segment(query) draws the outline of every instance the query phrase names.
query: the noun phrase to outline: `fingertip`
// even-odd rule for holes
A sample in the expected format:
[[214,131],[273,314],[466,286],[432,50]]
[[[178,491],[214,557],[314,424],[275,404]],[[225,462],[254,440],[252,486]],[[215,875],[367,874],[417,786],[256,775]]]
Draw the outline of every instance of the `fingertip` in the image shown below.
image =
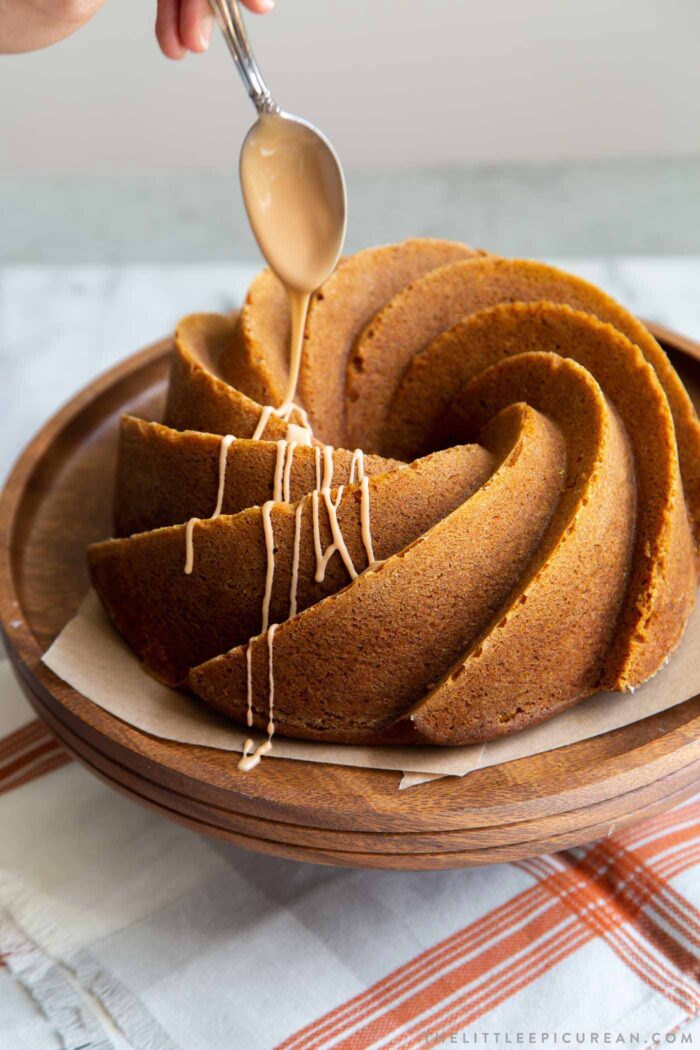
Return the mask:
[[182,0],[180,7],[179,20],[179,35],[184,47],[195,53],[202,53],[207,50],[211,42],[214,26],[214,16],[207,0]]
[[187,50],[183,47],[177,45],[160,43],[161,50],[164,56],[170,60],[175,61],[179,61],[185,58],[187,54]]
[[252,13],[259,14],[266,14],[271,12],[275,6],[275,0],[244,0],[245,5]]
[[186,48],[195,53],[201,53],[206,52],[210,45],[212,38],[215,21],[213,15],[205,15],[204,17],[187,22],[184,26],[181,26],[181,37]]
[[215,23],[215,18],[211,13],[200,20],[199,29],[199,37],[200,51],[206,51],[211,44]]
[[156,37],[160,48],[165,57],[175,61],[185,58],[186,51],[179,36],[177,20],[173,0],[159,0],[155,29]]
[[175,61],[180,61],[186,56],[187,51],[182,45],[170,40],[163,41],[159,39],[159,45],[163,55],[170,60]]

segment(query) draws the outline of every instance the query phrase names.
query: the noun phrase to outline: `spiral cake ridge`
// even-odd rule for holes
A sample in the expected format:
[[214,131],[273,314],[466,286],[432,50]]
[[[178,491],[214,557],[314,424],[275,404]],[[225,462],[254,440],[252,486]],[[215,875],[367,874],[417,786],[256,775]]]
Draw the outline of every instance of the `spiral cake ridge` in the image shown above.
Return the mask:
[[691,401],[664,352],[642,323],[598,289],[577,277],[538,262],[495,257],[449,241],[413,240],[346,258],[311,302],[294,413],[276,414],[287,385],[289,315],[283,288],[267,270],[257,277],[239,316],[192,315],[177,326],[164,423],[122,419],[115,503],[115,538],[90,547],[90,578],[115,625],[151,673],[171,685],[182,686],[237,723],[294,737],[349,743],[459,744],[486,741],[541,721],[600,689],[632,690],[656,673],[680,641],[695,599],[700,523],[700,428]]

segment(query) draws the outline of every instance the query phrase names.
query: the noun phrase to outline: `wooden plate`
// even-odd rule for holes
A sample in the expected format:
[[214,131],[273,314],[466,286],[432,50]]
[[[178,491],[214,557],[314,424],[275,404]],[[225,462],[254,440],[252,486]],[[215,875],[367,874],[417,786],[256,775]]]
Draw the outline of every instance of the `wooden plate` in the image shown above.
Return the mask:
[[[76,609],[87,585],[84,554],[87,543],[110,534],[111,496],[107,482],[114,465],[118,419],[123,411],[157,415],[165,388],[170,342],[165,341],[138,353],[93,382],[46,424],[20,457],[0,500],[0,622],[17,678],[35,709],[75,757],[110,785],[144,805],[187,826],[250,849],[306,861],[345,866],[416,869],[449,868],[516,859],[587,842],[668,808],[700,787],[700,696],[644,721],[569,747],[399,792],[399,773],[267,758],[253,775],[239,774],[231,753],[156,739],[116,719],[59,679],[40,662],[44,651]],[[650,326],[663,342],[696,401],[700,404],[700,346],[662,328]]]

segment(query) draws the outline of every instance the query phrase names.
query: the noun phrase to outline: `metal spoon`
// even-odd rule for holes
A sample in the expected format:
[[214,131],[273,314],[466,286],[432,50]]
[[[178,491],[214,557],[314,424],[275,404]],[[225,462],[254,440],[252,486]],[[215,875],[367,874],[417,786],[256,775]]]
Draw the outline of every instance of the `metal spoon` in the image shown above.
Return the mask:
[[314,291],[330,276],[339,258],[346,232],[347,202],[345,180],[340,162],[329,140],[311,123],[282,111],[273,98],[263,78],[249,43],[237,0],[209,0],[244,84],[259,116],[245,138],[241,151],[240,171],[244,202],[251,226],[263,255],[272,269],[290,290],[307,294]]

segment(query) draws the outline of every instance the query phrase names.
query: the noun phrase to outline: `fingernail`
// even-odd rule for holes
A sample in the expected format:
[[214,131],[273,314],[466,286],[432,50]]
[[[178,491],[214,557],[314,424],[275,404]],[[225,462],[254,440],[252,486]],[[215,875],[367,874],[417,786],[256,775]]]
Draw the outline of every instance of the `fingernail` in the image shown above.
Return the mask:
[[260,0],[262,8],[264,12],[270,12],[274,9],[275,5],[275,0]]
[[199,33],[200,45],[203,51],[207,50],[211,42],[212,38],[215,20],[213,15],[207,15],[200,21]]

